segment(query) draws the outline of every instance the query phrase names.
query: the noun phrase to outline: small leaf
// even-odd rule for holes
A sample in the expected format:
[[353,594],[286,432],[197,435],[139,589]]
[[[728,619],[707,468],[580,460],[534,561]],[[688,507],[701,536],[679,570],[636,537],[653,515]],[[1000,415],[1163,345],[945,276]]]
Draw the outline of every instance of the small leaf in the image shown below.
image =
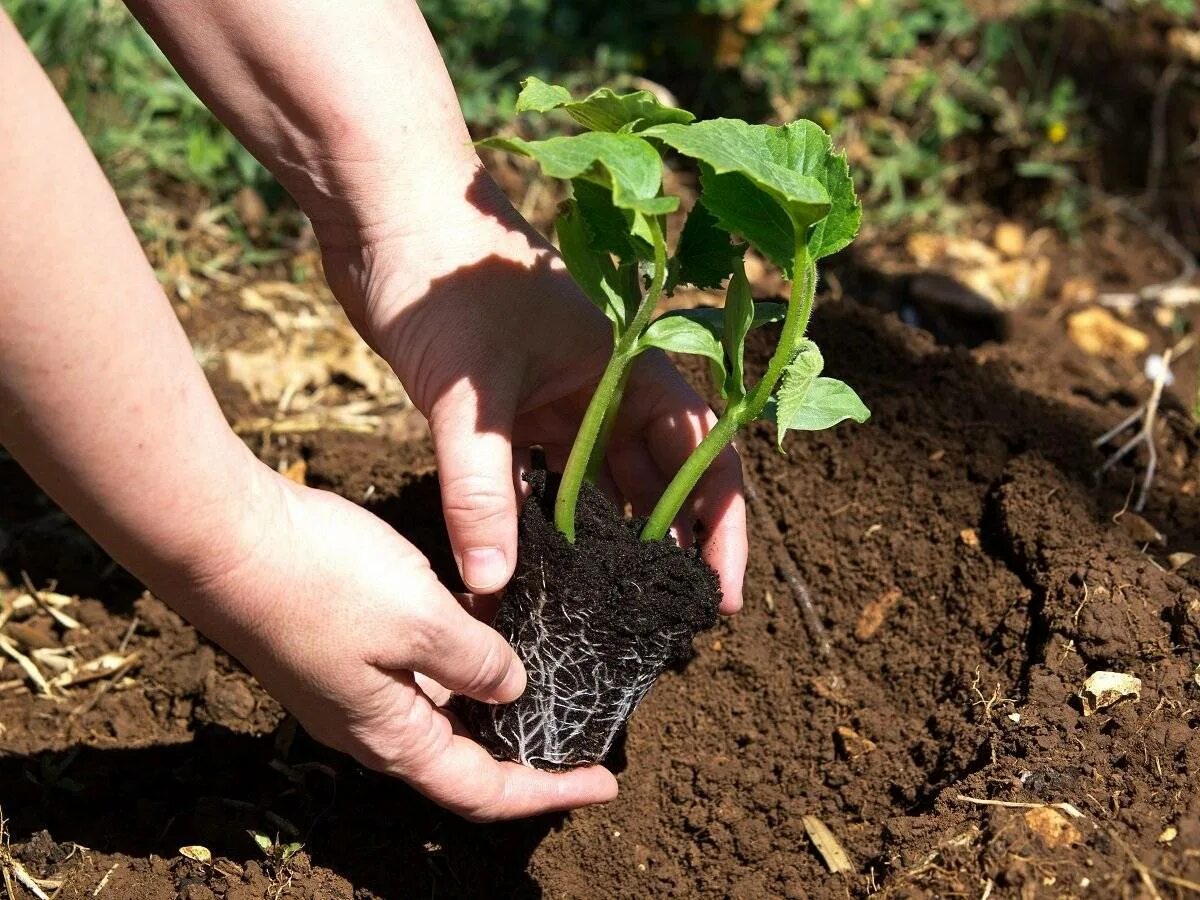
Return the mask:
[[248,832],[258,846],[264,854],[270,855],[274,847],[274,842],[266,834],[252,830]]
[[665,314],[652,322],[638,343],[643,348],[656,347],[667,351],[705,356],[724,368],[724,355],[720,341],[710,328],[694,319],[690,314],[695,309]]
[[283,847],[280,854],[282,862],[286,862],[292,858],[297,853],[302,850],[304,845],[298,842],[292,842]]
[[[725,311],[720,307],[698,307],[671,313],[671,315],[685,316],[703,325],[710,330],[719,342],[723,334]],[[787,304],[773,301],[761,301],[755,303],[754,315],[751,330],[781,321],[786,317]]]
[[775,393],[777,404],[775,411],[776,422],[779,426],[777,436],[778,445],[781,450],[788,426],[784,424],[799,418],[814,382],[824,367],[824,359],[816,344],[806,339],[801,345],[796,355],[784,371],[781,382]]
[[744,266],[738,265],[733,273],[726,295],[723,316],[722,342],[729,369],[722,393],[728,399],[737,400],[745,395],[744,369],[745,339],[753,324],[755,313],[755,306]]
[[671,276],[667,286],[668,293],[681,285],[690,284],[700,289],[717,289],[732,273],[736,262],[746,250],[745,245],[733,246],[731,235],[718,224],[717,220],[702,202],[696,202],[687,218],[671,266]]
[[825,377],[816,377],[812,383],[801,407],[794,411],[790,418],[784,416],[781,412],[777,413],[777,423],[781,431],[788,430],[819,431],[832,427],[848,419],[861,424],[870,417],[870,412],[854,390],[839,380]]
[[546,112],[561,108],[584,127],[595,132],[629,133],[660,124],[674,123],[685,124],[693,121],[694,116],[688,111],[664,105],[649,91],[642,90],[620,95],[608,88],[601,88],[581,100],[573,100],[568,90],[562,87],[548,84],[536,78],[530,78],[525,81],[517,102],[516,112]]
[[524,81],[516,102],[515,109],[516,113],[535,112],[543,113],[561,107],[572,100],[569,90],[562,86],[549,84],[536,77],[529,77]]
[[615,325],[619,334],[625,323],[625,303],[615,287],[616,269],[607,253],[595,251],[589,244],[588,229],[578,204],[571,200],[556,220],[555,226],[561,255],[572,277],[588,297]]
[[678,197],[660,196],[662,169],[662,159],[650,143],[635,135],[596,132],[554,137],[539,141],[528,141],[515,137],[493,137],[478,142],[478,146],[511,152],[534,159],[548,176],[568,180],[580,177],[611,188],[613,203],[618,207],[651,215],[661,215],[674,211],[678,205]]
[[207,847],[200,845],[190,845],[179,848],[179,853],[183,856],[194,861],[204,864],[210,864],[212,860],[212,853]]

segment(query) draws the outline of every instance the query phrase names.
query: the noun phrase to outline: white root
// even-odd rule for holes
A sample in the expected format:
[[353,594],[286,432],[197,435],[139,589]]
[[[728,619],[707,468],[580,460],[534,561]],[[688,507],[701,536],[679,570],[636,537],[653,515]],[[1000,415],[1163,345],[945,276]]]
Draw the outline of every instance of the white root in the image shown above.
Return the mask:
[[581,756],[581,741],[586,738],[589,751],[595,749],[595,735],[603,734],[603,741],[594,758],[601,758],[609,751],[617,734],[670,660],[686,627],[659,633],[615,660],[596,644],[597,632],[584,609],[560,605],[552,616],[546,616],[551,597],[543,587],[533,599],[529,616],[522,618],[510,642],[525,663],[529,681],[524,698],[511,708],[489,707],[490,727],[513,759],[540,768],[563,768],[594,760]]

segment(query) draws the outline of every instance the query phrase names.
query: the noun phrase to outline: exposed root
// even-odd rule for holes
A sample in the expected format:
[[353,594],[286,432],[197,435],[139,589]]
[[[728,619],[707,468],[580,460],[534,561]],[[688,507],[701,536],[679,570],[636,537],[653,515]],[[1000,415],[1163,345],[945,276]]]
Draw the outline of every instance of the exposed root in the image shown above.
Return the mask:
[[1141,423],[1136,433],[1109,456],[1095,474],[1099,479],[1142,444],[1146,446],[1148,460],[1137,497],[1132,507],[1135,512],[1141,512],[1144,508],[1157,468],[1157,451],[1154,438],[1154,431],[1162,395],[1173,357],[1177,348],[1168,349],[1164,354],[1163,362],[1155,378],[1150,397],[1144,405],[1094,441],[1093,446],[1100,448],[1107,444],[1123,432]]
[[[684,627],[659,632],[652,641],[629,647],[625,655],[614,660],[611,647],[604,649],[597,630],[604,628],[581,610],[559,603],[551,616],[546,611],[553,602],[544,581],[527,614],[517,617],[518,626],[509,641],[525,664],[529,682],[525,696],[534,702],[522,702],[511,707],[488,706],[491,730],[514,760],[539,768],[565,768],[605,756],[623,725],[673,658],[682,636],[691,637]],[[581,757],[584,747],[590,751]]]

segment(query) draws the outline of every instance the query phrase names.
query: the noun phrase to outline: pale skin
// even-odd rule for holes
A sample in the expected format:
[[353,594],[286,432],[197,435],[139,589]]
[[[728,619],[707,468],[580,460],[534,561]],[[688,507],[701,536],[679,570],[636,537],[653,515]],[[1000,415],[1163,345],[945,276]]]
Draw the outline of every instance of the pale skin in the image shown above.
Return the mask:
[[[600,766],[555,775],[493,760],[439,708],[452,690],[489,702],[511,701],[523,691],[526,673],[510,647],[441,585],[420,553],[376,517],[332,494],[294,485],[258,461],[227,425],[166,298],[84,140],[6,16],[0,17],[0,441],[54,499],[147,586],[238,659],[320,740],[372,768],[395,775],[445,807],[474,821],[513,818],[607,801],[617,794],[614,776]],[[314,222],[331,287],[361,334],[393,366],[433,433],[448,530],[464,581],[477,595],[493,594],[511,578],[516,557],[517,472],[535,445],[559,468],[610,347],[607,323],[573,286],[551,247],[515,213],[483,172],[434,42],[412,0],[366,0],[340,5],[311,0],[132,0],[129,4],[196,91],[279,179]],[[604,482],[643,514],[715,419],[662,356],[640,360],[611,449]],[[726,614],[739,608],[747,541],[739,464],[731,451],[710,470],[676,529],[684,541],[699,533],[706,558],[720,574]]]

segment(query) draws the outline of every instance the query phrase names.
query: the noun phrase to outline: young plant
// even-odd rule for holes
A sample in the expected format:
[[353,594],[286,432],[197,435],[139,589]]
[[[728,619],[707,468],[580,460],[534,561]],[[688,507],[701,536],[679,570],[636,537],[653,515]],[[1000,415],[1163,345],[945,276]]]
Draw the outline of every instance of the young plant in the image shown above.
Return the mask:
[[[816,292],[818,261],[850,244],[862,218],[844,154],[834,154],[827,132],[808,120],[782,126],[752,125],[731,118],[696,122],[691,112],[664,105],[646,90],[620,95],[605,88],[576,101],[566,89],[530,78],[518,98],[517,112],[566,111],[585,131],[532,142],[514,137],[489,138],[480,145],[531,157],[550,176],[570,181],[572,194],[555,221],[561,252],[572,277],[613,323],[614,351],[587,409],[563,473],[555,504],[555,525],[573,543],[579,489],[598,472],[634,359],[652,347],[709,358],[725,405],[719,421],[671,482],[642,531],[644,541],[662,540],[703,473],[740,428],[762,417],[777,423],[780,448],[787,430],[822,430],[849,418],[863,423],[870,414],[855,392],[841,381],[821,376],[824,358],[806,334]],[[666,247],[664,215],[677,210],[679,199],[662,195],[663,153],[669,149],[698,162],[703,193],[688,216],[674,254]],[[792,278],[790,302],[754,304],[742,257],[749,244]],[[651,318],[663,294],[687,283],[707,290],[729,282],[723,309],[697,308]],[[746,384],[744,344],[750,329],[782,320],[782,334],[759,382]]]
[[[727,119],[697,122],[689,112],[664,105],[646,91],[620,95],[606,89],[575,101],[566,90],[530,78],[519,97],[521,111],[566,111],[584,131],[535,141],[509,137],[487,139],[482,145],[531,157],[549,175],[570,181],[572,194],[556,220],[560,249],[572,276],[612,322],[613,352],[588,407],[557,489],[544,472],[530,475],[533,492],[522,512],[518,563],[493,622],[524,662],[529,682],[521,699],[501,707],[460,698],[458,712],[492,754],[542,768],[559,769],[599,761],[661,672],[689,658],[694,635],[715,624],[720,598],[718,579],[695,548],[681,548],[666,535],[699,479],[740,427],[764,417],[777,422],[780,445],[788,429],[823,429],[848,418],[863,422],[869,414],[851,388],[821,374],[823,356],[805,335],[816,291],[818,260],[850,243],[861,219],[844,156],[833,154],[828,134],[808,121],[774,128]],[[644,526],[624,518],[593,485],[635,358],[652,348],[703,355],[710,361],[725,403],[717,424],[674,477]],[[673,253],[668,247],[664,218],[680,201],[662,194],[663,155],[671,151],[693,159],[700,167],[702,196],[690,212]],[[751,245],[794,278],[789,303],[754,303],[742,260]],[[714,290],[729,282],[723,309],[690,309],[653,318],[662,295],[685,283]],[[747,384],[744,343],[753,327],[782,321],[780,338],[759,381]]]

